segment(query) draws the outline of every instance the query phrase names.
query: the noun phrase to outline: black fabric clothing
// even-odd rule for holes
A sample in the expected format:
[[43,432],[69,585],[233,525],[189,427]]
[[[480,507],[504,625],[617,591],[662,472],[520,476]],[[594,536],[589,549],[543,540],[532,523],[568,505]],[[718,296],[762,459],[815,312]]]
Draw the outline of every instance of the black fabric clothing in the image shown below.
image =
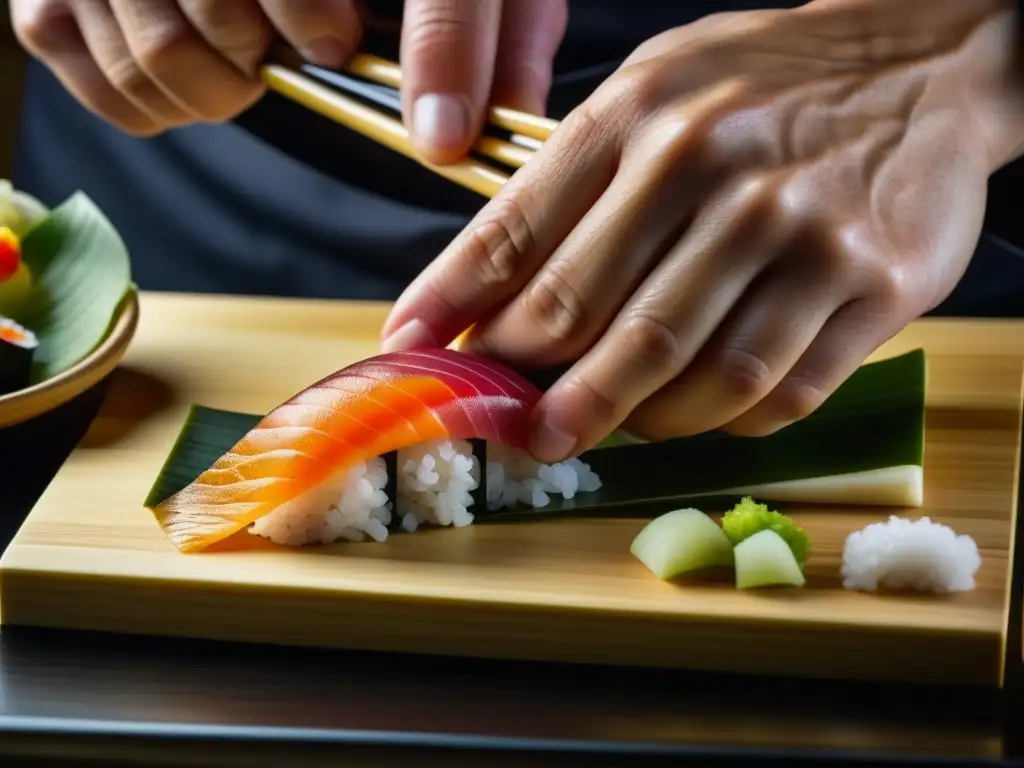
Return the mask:
[[[80,187],[99,203],[122,233],[132,254],[135,279],[145,289],[322,297],[391,299],[456,235],[485,199],[372,142],[271,94],[231,124],[188,127],[148,140],[134,139],[103,123],[77,104],[44,67],[33,62],[28,71],[14,174],[15,183],[52,206]],[[660,32],[714,12],[802,4],[728,0],[675,3],[639,0],[576,0],[570,3],[569,28],[557,58],[548,114],[560,119],[582,100],[640,43]],[[1008,312],[1024,307],[1024,255],[1012,245],[987,233],[962,287],[944,309],[964,313]],[[393,41],[369,39],[368,46],[394,59]],[[374,2],[379,12],[398,17],[401,1]]]

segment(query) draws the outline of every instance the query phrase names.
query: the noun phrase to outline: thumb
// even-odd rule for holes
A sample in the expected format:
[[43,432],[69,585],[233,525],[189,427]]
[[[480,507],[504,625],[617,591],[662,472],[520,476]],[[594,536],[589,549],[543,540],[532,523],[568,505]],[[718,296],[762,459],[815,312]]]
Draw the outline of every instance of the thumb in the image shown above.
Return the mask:
[[264,12],[270,22],[287,41],[308,61],[325,67],[340,68],[355,51],[363,34],[359,15],[353,0],[259,0]]
[[404,119],[416,150],[429,162],[440,164],[455,162],[468,152],[481,131],[491,88],[501,22],[502,0],[406,0],[400,54],[403,72],[402,98]]

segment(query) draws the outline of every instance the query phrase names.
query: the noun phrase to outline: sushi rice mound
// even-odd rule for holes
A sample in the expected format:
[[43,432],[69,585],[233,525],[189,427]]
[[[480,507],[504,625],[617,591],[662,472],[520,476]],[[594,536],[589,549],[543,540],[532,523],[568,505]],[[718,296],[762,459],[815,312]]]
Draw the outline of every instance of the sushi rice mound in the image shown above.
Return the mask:
[[934,522],[927,516],[914,521],[891,515],[887,522],[874,523],[847,536],[842,561],[843,586],[848,589],[875,592],[882,586],[888,589],[943,593],[970,591],[975,587],[975,575],[981,563],[978,547],[970,536],[957,534],[950,527]]
[[[298,546],[346,541],[387,540],[392,520],[399,521],[402,529],[414,533],[420,526],[465,527],[474,521],[472,492],[480,486],[480,464],[468,441],[445,439],[412,446],[397,452],[397,507],[387,495],[387,466],[380,456],[352,467],[328,491],[334,502],[325,508],[318,504],[287,504],[254,522],[248,531],[281,545]],[[536,509],[549,504],[554,493],[571,500],[578,492],[598,491],[601,481],[587,464],[576,458],[552,465],[539,463],[526,453],[490,443],[487,447],[487,506],[490,511],[522,504]]]

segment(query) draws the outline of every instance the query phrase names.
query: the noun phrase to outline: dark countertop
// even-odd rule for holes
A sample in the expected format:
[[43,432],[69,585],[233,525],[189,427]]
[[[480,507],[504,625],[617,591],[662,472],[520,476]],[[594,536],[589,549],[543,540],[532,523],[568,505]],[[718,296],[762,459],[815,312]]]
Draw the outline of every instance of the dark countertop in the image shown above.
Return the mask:
[[[331,652],[4,627],[0,633],[0,765],[8,757],[35,758],[40,766],[90,760],[111,768],[121,765],[338,765],[468,765],[667,764],[723,765],[829,763],[853,765],[877,757],[940,764],[1006,764],[1002,699],[992,692],[789,680]],[[26,425],[0,433],[0,547],[4,547],[85,428],[102,398],[102,386],[62,409]]]

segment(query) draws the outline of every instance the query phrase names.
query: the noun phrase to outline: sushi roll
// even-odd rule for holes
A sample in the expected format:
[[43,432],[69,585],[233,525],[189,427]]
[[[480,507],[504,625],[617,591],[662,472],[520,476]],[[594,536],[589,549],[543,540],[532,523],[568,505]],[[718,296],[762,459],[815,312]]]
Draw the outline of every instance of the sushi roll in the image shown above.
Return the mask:
[[29,385],[33,359],[38,342],[33,332],[10,319],[0,316],[0,395],[6,394],[20,390]]
[[197,552],[244,529],[283,545],[325,544],[340,541],[384,540],[395,527],[410,532],[424,525],[461,527],[471,524],[479,512],[517,506],[544,507],[555,494],[567,498],[600,488],[600,478],[579,458],[549,466],[535,461],[525,449],[529,415],[542,393],[521,376],[496,363],[450,349],[433,349],[378,355],[345,368],[317,382],[271,411],[230,450],[188,485],[151,509],[170,541],[183,552]]

